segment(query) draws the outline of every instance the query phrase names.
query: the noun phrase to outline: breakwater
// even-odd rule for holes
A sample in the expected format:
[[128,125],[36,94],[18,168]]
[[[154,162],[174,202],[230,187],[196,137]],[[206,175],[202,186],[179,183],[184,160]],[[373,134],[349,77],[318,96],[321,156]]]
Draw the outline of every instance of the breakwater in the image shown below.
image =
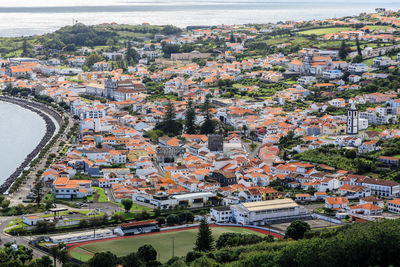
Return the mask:
[[28,154],[25,159],[7,179],[3,183],[0,187],[0,193],[5,193],[8,189],[15,181],[19,177],[22,172],[30,163],[40,152],[46,144],[50,141],[56,130],[56,126],[52,119],[53,118],[61,128],[63,121],[61,116],[55,111],[49,108],[44,104],[21,99],[3,96],[0,96],[0,101],[6,102],[21,106],[22,108],[27,109],[39,115],[44,121],[46,126],[46,130],[44,135],[38,144],[31,153]]

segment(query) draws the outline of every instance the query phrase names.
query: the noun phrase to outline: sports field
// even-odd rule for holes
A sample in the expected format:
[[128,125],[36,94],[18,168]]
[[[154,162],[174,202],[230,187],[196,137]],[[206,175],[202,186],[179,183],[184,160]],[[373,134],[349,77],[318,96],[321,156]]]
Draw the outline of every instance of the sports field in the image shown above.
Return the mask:
[[[172,253],[173,241],[174,243],[174,256],[184,256],[188,252],[193,249],[198,229],[193,229],[140,235],[113,239],[105,241],[95,242],[91,242],[73,247],[70,251],[70,255],[75,258],[82,261],[88,261],[96,252],[109,251],[118,256],[123,256],[133,252],[136,252],[139,247],[146,244],[151,244],[157,251],[159,261],[164,262],[168,260],[172,257]],[[231,227],[211,227],[215,241],[221,234],[229,232],[248,234],[254,234],[262,236],[266,234],[254,231],[247,228]]]
[[311,34],[318,35],[332,34],[337,33],[343,31],[349,31],[354,30],[354,28],[348,27],[334,27],[330,28],[325,28],[315,29],[303,31],[298,32],[299,35],[313,35]]

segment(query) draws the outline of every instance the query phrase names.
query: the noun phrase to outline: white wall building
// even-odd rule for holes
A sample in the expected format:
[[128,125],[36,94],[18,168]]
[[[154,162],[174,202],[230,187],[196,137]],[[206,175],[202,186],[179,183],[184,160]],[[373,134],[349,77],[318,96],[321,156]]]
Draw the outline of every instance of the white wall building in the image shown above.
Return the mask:
[[304,217],[308,215],[308,211],[291,199],[279,199],[255,202],[243,203],[236,205],[231,206],[232,212],[232,218],[233,222],[240,224],[247,225],[264,225],[269,223],[273,221],[287,221],[295,219]]

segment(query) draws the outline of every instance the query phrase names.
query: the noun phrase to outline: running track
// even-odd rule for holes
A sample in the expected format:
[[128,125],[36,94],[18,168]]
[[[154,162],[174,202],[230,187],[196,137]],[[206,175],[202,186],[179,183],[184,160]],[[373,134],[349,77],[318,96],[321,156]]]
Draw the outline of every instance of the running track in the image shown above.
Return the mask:
[[[71,250],[77,247],[87,244],[91,243],[108,241],[121,239],[128,238],[134,238],[138,236],[158,234],[172,232],[181,231],[199,228],[199,226],[195,226],[191,227],[177,229],[173,229],[164,231],[148,233],[140,234],[129,236],[123,236],[110,238],[94,240],[87,241],[76,243],[70,244],[72,245],[67,245],[69,256],[71,251]],[[210,224],[210,227],[224,227],[239,228],[243,228],[266,235],[271,235],[277,238],[283,238],[283,236],[276,233],[265,230],[250,227],[234,226],[225,226],[221,225]]]

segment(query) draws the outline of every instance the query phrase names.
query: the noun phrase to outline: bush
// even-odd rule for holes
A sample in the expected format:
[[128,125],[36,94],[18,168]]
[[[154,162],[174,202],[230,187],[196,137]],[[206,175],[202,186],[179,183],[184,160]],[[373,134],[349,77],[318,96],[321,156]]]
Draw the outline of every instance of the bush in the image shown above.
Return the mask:
[[169,225],[174,225],[179,223],[179,217],[175,214],[172,214],[168,215],[166,220]]
[[190,263],[197,259],[198,258],[202,257],[203,254],[201,252],[195,251],[191,251],[189,252],[188,252],[185,259],[186,263]]
[[285,237],[286,238],[291,238],[295,240],[297,240],[303,238],[306,232],[311,230],[310,225],[306,222],[299,220],[294,220],[286,230]]
[[263,241],[263,238],[254,234],[249,234],[229,233],[223,233],[218,239],[216,243],[216,247],[219,249],[225,247],[232,247],[244,245],[255,244]]

